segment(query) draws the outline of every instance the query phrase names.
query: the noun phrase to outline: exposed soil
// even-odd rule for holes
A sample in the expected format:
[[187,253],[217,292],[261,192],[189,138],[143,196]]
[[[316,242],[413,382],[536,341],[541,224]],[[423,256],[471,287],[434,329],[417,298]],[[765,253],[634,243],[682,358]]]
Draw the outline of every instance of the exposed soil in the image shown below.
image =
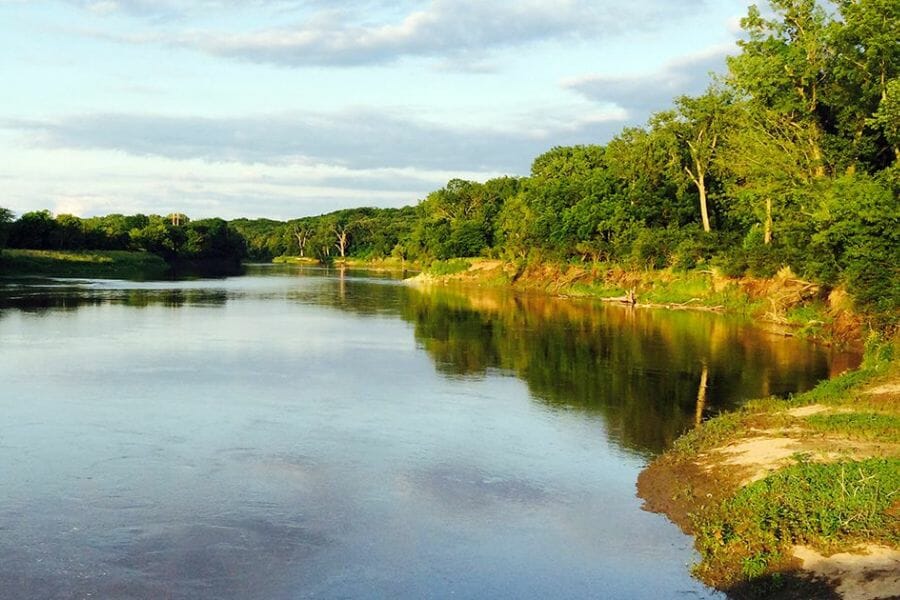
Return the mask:
[[690,515],[708,505],[719,502],[738,488],[738,480],[728,481],[724,472],[713,477],[698,463],[691,461],[679,461],[666,456],[654,462],[640,473],[637,482],[638,496],[644,499],[644,509],[652,512],[664,514],[687,534],[693,533]]
[[878,545],[868,545],[853,553],[838,553],[827,557],[806,546],[795,546],[793,550],[795,556],[801,560],[803,569],[835,584],[837,593],[845,600],[862,600],[896,598],[900,597],[900,550]]

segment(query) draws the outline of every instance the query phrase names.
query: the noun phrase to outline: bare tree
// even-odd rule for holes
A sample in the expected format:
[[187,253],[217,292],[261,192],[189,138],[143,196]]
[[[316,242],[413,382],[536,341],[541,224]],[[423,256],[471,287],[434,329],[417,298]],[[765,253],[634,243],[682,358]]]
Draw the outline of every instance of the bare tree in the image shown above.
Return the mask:
[[350,225],[346,224],[341,225],[334,225],[332,230],[337,239],[335,246],[338,250],[342,259],[346,258],[346,250],[349,244],[350,236]]
[[299,256],[304,258],[305,254],[305,249],[310,236],[310,232],[308,228],[301,228],[295,227],[293,231],[294,236],[297,240],[299,249]]

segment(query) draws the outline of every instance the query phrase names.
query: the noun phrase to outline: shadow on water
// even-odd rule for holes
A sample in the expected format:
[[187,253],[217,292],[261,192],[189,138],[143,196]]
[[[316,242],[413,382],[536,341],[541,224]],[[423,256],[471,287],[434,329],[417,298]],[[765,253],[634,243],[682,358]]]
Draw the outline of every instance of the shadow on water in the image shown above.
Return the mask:
[[83,307],[109,304],[140,308],[152,306],[161,306],[174,308],[196,305],[209,306],[224,305],[229,297],[226,291],[214,289],[184,289],[174,288],[152,289],[107,289],[85,285],[42,285],[38,284],[12,288],[7,287],[4,293],[0,293],[0,318],[4,309],[15,309],[28,313],[40,314],[58,310],[73,311]]

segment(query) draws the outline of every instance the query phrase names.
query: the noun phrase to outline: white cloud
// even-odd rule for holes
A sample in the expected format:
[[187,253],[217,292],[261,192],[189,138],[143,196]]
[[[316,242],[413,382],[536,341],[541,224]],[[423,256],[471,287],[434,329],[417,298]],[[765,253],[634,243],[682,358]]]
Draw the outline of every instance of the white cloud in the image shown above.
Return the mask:
[[9,177],[0,176],[4,191],[3,205],[20,214],[26,211],[47,208],[54,212],[89,216],[112,213],[155,213],[184,212],[193,217],[221,216],[225,218],[248,217],[290,218],[357,206],[399,206],[412,204],[453,177],[482,180],[499,174],[492,172],[408,169],[352,169],[334,165],[312,164],[291,164],[270,165],[223,162],[212,163],[198,159],[172,159],[154,156],[135,156],[108,150],[22,148],[3,165]]
[[621,114],[589,111],[582,115],[571,113],[553,115],[529,114],[520,116],[504,128],[464,128],[433,123],[410,118],[400,111],[381,111],[356,109],[329,113],[305,112],[229,118],[181,117],[135,114],[93,114],[63,117],[55,120],[10,120],[0,123],[0,127],[24,132],[29,142],[41,147],[92,150],[113,150],[136,156],[160,156],[180,160],[199,159],[209,162],[237,162],[247,164],[330,164],[352,169],[405,168],[437,170],[526,173],[533,158],[554,145],[603,142],[621,127]]
[[699,94],[711,83],[710,72],[723,73],[725,69],[725,57],[736,50],[733,42],[709,48],[701,52],[671,60],[654,72],[631,75],[603,75],[599,74],[577,77],[562,82],[563,87],[573,90],[588,99],[601,104],[613,104],[626,110],[632,119],[642,118],[652,112],[671,106],[674,97],[685,94]]
[[[289,27],[282,26],[246,31],[195,29],[180,31],[156,31],[127,35],[103,33],[94,35],[126,43],[159,43],[199,50],[214,55],[255,62],[294,67],[314,65],[349,66],[391,63],[405,57],[424,57],[442,59],[444,66],[466,67],[471,62],[478,71],[491,65],[482,58],[491,50],[553,40],[594,39],[642,29],[654,29],[661,23],[684,17],[687,12],[699,9],[705,0],[652,0],[625,6],[617,2],[589,0],[561,0],[550,3],[538,0],[487,2],[480,0],[433,0],[426,5],[411,4],[399,17],[390,12],[364,10],[356,3],[337,9],[316,10]],[[144,3],[132,0],[128,3],[137,11]],[[393,18],[386,21],[376,20],[383,14]]]

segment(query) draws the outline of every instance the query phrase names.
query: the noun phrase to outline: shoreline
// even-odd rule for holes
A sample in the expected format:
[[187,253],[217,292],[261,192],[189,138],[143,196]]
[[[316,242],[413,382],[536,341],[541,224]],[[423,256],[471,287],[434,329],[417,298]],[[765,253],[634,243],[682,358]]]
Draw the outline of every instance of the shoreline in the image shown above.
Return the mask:
[[866,324],[864,318],[854,312],[851,299],[840,289],[826,293],[820,286],[798,279],[786,268],[770,279],[726,277],[713,270],[675,271],[668,270],[632,271],[612,264],[579,265],[549,263],[523,267],[499,260],[479,259],[454,259],[438,263],[406,281],[409,285],[457,285],[487,287],[503,287],[520,291],[531,291],[561,297],[589,298],[602,302],[628,305],[636,308],[701,311],[745,316],[770,333],[787,337],[799,337],[823,345],[862,351]]
[[9,277],[57,277],[131,279],[141,280],[165,278],[172,267],[157,255],[145,252],[115,251],[62,251],[15,249],[5,248],[0,255],[0,276]]
[[736,598],[835,598],[874,599],[900,596],[900,359],[900,340],[870,344],[862,367],[821,383],[814,389],[785,400],[770,398],[750,401],[744,408],[712,418],[677,440],[674,447],[653,461],[640,475],[636,487],[646,510],[663,514],[693,537],[701,559],[691,570],[700,580]]
[[0,277],[49,277],[134,280],[138,281],[161,280],[183,277],[220,277],[241,274],[243,265],[230,260],[216,259],[181,259],[168,262],[158,255],[149,252],[131,251],[73,251],[10,249],[6,248],[0,255]]

